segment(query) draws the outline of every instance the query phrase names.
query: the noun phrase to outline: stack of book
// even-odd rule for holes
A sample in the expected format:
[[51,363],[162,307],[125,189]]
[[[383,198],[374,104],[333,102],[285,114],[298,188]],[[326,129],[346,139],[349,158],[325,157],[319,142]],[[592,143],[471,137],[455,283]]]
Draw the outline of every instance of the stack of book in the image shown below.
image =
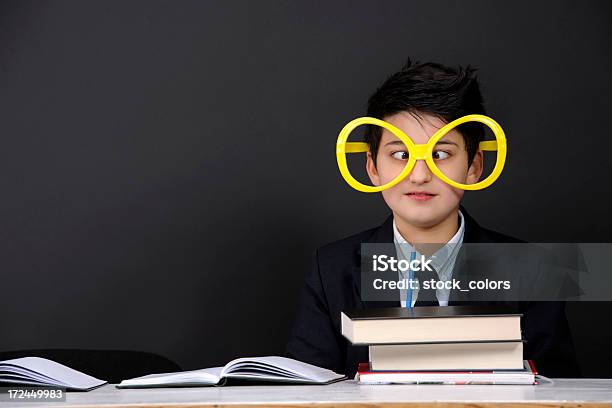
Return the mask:
[[344,311],[341,316],[342,334],[354,345],[369,345],[369,361],[359,365],[356,379],[361,383],[439,383],[462,384],[535,384],[536,374],[534,364],[523,360],[523,341],[521,335],[520,321],[521,315],[500,307],[450,306],[444,307],[390,308]]

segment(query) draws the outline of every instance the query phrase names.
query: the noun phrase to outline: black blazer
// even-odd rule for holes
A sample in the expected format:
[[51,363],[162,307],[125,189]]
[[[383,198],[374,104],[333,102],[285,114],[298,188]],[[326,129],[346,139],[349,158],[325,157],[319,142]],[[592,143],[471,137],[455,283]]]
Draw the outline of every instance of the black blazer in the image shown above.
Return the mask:
[[[400,307],[400,302],[362,301],[360,295],[360,249],[362,243],[393,243],[393,219],[391,215],[381,226],[357,234],[322,247],[317,250],[311,272],[307,275],[293,329],[287,347],[288,357],[346,374],[351,379],[355,374],[358,363],[368,361],[368,346],[353,346],[341,335],[340,322],[340,312],[344,310],[384,307]],[[578,377],[579,373],[570,331],[565,314],[565,302],[516,302],[517,311],[523,313],[522,328],[524,337],[527,341],[524,346],[524,358],[534,360],[538,372],[549,377]],[[464,218],[464,243],[501,243],[522,242],[517,239],[480,227],[465,209],[461,208]],[[458,304],[451,294],[449,305]]]

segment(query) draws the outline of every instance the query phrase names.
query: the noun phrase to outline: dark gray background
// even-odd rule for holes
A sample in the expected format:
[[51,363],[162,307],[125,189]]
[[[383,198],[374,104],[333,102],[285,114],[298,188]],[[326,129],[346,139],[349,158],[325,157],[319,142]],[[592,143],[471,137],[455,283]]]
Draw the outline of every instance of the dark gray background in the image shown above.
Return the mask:
[[[201,1],[0,1],[0,277],[0,350],[57,347],[137,349],[164,354],[189,369],[223,363],[234,357],[283,352],[299,289],[315,247],[378,224],[388,215],[381,197],[354,192],[340,178],[333,155],[336,135],[345,122],[364,113],[366,99],[387,75],[400,68],[407,58],[478,66],[490,115],[503,124],[509,139],[509,159],[502,178],[490,189],[466,194],[465,206],[485,226],[532,241],[610,242],[611,109],[611,3],[603,1],[498,2],[482,1],[293,2]],[[610,376],[611,304],[570,305],[568,310],[583,370],[586,376]]]

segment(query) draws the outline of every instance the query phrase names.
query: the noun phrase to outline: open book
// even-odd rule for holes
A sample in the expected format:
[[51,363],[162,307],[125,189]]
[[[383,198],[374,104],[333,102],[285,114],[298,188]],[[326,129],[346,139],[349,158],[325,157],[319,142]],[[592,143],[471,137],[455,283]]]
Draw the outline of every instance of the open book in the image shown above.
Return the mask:
[[107,382],[93,377],[48,359],[36,357],[25,357],[10,360],[0,361],[0,383],[32,385],[37,386],[51,386],[74,390],[87,391],[104,384]]
[[228,379],[235,379],[274,382],[305,384],[326,384],[341,380],[346,377],[332,371],[288,358],[275,356],[264,357],[242,358],[231,361],[223,367],[216,367],[190,371],[159,374],[153,374],[122,381],[117,387],[124,388],[171,387],[182,386],[220,386],[225,384]]

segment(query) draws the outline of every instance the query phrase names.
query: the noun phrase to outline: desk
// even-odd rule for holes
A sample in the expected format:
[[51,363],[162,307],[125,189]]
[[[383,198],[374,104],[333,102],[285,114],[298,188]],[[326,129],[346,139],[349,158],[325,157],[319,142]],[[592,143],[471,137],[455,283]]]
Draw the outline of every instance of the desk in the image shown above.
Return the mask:
[[547,407],[552,406],[577,407],[612,406],[612,379],[588,379],[582,380],[560,379],[551,384],[543,384],[535,386],[441,385],[359,385],[352,380],[321,386],[296,386],[292,385],[270,386],[239,386],[196,388],[119,389],[110,384],[86,393],[68,393],[66,402],[39,404],[2,402],[0,408],[11,406],[25,408],[29,406],[92,407],[127,407],[133,408],[154,407],[197,407],[234,408],[273,405],[277,408],[315,407],[320,408],[371,408],[375,407],[398,408],[402,406],[455,407],[490,407],[502,405],[508,407]]

